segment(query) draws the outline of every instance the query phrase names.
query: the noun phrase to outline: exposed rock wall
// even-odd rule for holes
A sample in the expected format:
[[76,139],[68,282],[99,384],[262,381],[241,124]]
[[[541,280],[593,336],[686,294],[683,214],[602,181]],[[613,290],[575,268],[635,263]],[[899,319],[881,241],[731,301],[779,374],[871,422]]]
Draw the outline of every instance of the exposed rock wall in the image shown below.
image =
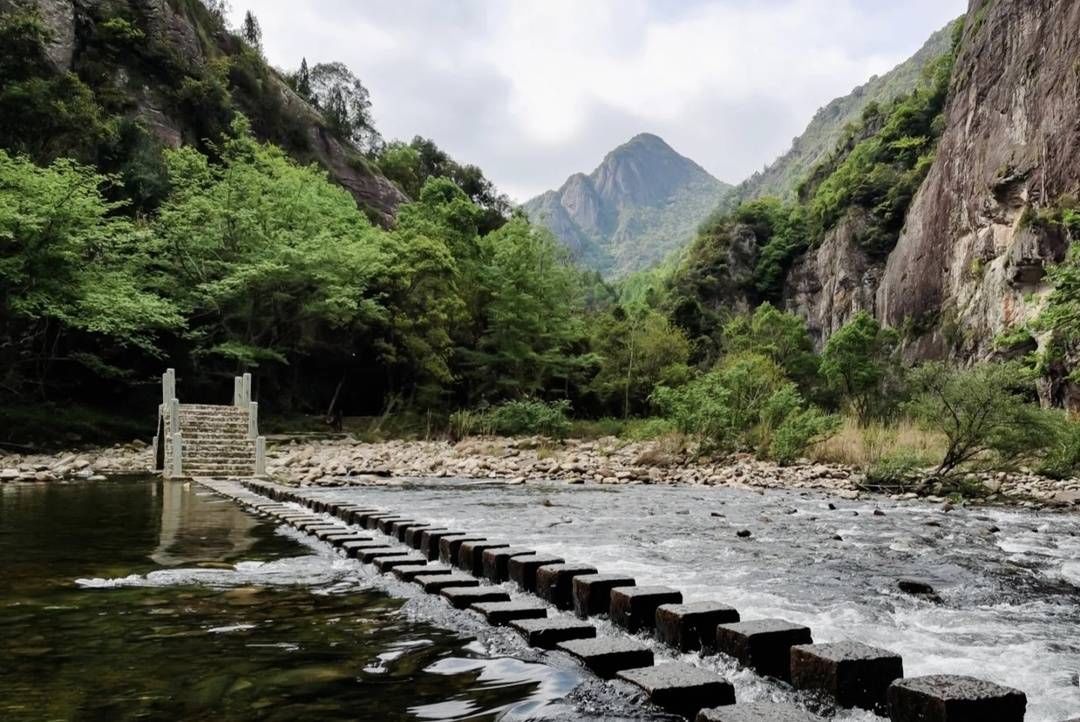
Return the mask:
[[986,358],[994,352],[994,337],[1032,321],[1049,289],[1044,279],[1045,266],[1062,258],[1067,246],[1061,234],[1026,222],[1026,210],[1055,205],[1061,197],[1080,192],[1080,3],[1075,0],[971,0],[945,112],[946,125],[931,170],[913,201],[897,245],[884,263],[871,263],[854,243],[856,221],[850,216],[792,268],[786,281],[785,304],[805,318],[820,342],[860,309],[872,310],[887,325],[908,329],[906,351],[912,360],[946,356],[962,360]]

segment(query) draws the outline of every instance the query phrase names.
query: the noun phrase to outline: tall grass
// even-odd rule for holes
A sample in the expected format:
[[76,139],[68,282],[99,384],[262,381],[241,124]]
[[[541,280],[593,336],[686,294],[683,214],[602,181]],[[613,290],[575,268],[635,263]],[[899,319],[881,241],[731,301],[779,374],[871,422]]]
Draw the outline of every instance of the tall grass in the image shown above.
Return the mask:
[[929,466],[938,463],[945,453],[946,443],[944,436],[925,431],[910,421],[902,419],[891,425],[874,424],[861,428],[853,417],[846,417],[836,435],[809,449],[807,456],[815,462],[841,464],[867,469],[885,459],[901,457],[915,459],[920,465]]

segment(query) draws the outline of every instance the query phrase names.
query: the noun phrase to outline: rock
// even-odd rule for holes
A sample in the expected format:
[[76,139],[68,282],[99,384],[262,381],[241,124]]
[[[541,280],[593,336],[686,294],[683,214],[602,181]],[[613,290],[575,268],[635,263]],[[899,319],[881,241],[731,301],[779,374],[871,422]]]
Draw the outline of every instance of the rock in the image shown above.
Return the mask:
[[752,532],[747,529],[742,529],[736,532],[736,536],[740,538],[749,538],[752,536]]
[[509,580],[509,559],[518,556],[531,556],[536,554],[534,550],[517,547],[487,549],[482,553],[483,563],[483,576],[492,582],[501,583]]
[[769,702],[755,702],[751,703],[741,703],[702,710],[696,718],[696,722],[825,722],[824,718],[803,710],[784,704]]
[[[455,609],[465,609],[474,604],[489,602],[509,602],[511,597],[503,590],[491,587],[467,586],[448,586],[439,588],[439,593],[446,598]],[[469,582],[476,582],[473,578]]]
[[656,612],[658,607],[665,604],[679,604],[683,601],[681,592],[664,586],[628,586],[612,588],[611,592],[609,613],[612,623],[632,633],[642,629],[654,629],[656,622]]
[[597,569],[591,566],[579,564],[556,564],[539,567],[536,574],[536,592],[539,597],[551,603],[560,609],[567,610],[573,608],[573,579],[578,576],[597,574]]
[[740,616],[735,608],[708,600],[684,604],[667,604],[659,606],[656,611],[656,635],[658,640],[682,652],[699,650],[704,646],[711,649],[714,645],[716,627],[720,624],[740,621]]
[[587,575],[575,576],[572,581],[573,606],[576,615],[581,618],[609,613],[610,608],[611,591],[617,587],[636,586],[635,580],[628,576],[612,574],[593,574]]
[[636,668],[647,667],[653,663],[653,653],[649,648],[636,641],[621,637],[570,640],[559,644],[557,648],[570,654],[580,660],[599,677],[607,679],[615,676],[619,671]]
[[19,479],[21,475],[20,471],[16,468],[6,468],[0,471],[0,480],[5,481],[11,481]]
[[544,566],[565,563],[563,558],[542,554],[513,556],[508,559],[507,566],[509,580],[514,582],[524,591],[533,592],[536,588],[536,577],[538,569]]
[[497,625],[504,625],[517,620],[546,618],[547,608],[543,605],[530,602],[510,601],[508,602],[482,602],[473,604],[472,608],[481,613],[490,624]]
[[908,578],[904,578],[897,581],[897,585],[900,590],[908,594],[925,598],[933,601],[940,602],[941,600],[934,587],[928,582],[922,579]]
[[1023,722],[1026,709],[1026,696],[1023,692],[971,677],[954,675],[933,675],[899,680],[891,685],[887,693],[889,712],[892,722]]

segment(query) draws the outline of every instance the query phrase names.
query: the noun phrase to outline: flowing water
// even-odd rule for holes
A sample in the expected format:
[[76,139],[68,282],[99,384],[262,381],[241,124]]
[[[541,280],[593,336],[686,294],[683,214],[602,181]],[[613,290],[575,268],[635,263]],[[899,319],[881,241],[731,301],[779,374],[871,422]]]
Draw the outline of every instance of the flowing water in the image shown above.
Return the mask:
[[[9,486],[0,493],[0,720],[523,720],[527,719],[662,720],[628,685],[598,682],[561,655],[531,651],[511,632],[489,628],[473,613],[450,610],[444,602],[335,554],[328,546],[249,515],[196,485],[141,480],[93,484]],[[681,588],[687,600],[714,599],[735,605],[745,617],[779,616],[810,625],[817,641],[856,639],[901,652],[908,675],[941,672],[976,674],[1027,691],[1031,722],[1057,722],[1080,714],[1080,520],[1076,516],[1007,510],[954,510],[917,503],[841,502],[810,494],[668,487],[512,486],[442,480],[316,492],[329,498],[378,505],[635,576],[640,582]],[[805,704],[841,721],[877,720],[870,713],[830,710],[824,703],[748,673],[721,657],[685,657],[731,678],[740,700],[775,699]],[[940,604],[916,599],[896,591],[897,577],[926,578],[940,590]]]

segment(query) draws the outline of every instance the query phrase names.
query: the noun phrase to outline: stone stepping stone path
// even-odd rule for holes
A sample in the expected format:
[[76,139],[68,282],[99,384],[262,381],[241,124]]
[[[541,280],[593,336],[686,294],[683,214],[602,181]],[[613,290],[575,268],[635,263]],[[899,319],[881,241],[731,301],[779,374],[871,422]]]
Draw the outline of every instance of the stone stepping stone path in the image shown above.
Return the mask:
[[[714,672],[686,662],[654,664],[654,651],[640,640],[626,636],[597,636],[597,627],[582,620],[606,614],[614,625],[630,633],[653,635],[657,641],[677,653],[725,654],[760,675],[790,682],[795,688],[830,697],[839,707],[861,708],[888,715],[891,722],[1023,722],[1026,705],[1025,693],[972,677],[949,675],[903,678],[903,661],[896,653],[851,641],[815,644],[810,628],[780,619],[743,620],[736,609],[713,600],[684,603],[681,592],[668,587],[640,586],[629,576],[600,573],[593,567],[497,541],[463,530],[449,529],[387,510],[321,500],[318,494],[260,481],[239,482],[200,478],[199,482],[263,515],[323,539],[350,556],[442,597],[454,608],[472,610],[494,625],[508,625],[535,647],[569,655],[602,679],[617,678],[640,689],[656,707],[698,722],[822,722],[823,718],[792,705],[768,702],[736,703],[734,686]],[[510,582],[537,601],[513,599],[505,588],[491,585]],[[572,610],[575,616],[548,616],[549,609]]]

